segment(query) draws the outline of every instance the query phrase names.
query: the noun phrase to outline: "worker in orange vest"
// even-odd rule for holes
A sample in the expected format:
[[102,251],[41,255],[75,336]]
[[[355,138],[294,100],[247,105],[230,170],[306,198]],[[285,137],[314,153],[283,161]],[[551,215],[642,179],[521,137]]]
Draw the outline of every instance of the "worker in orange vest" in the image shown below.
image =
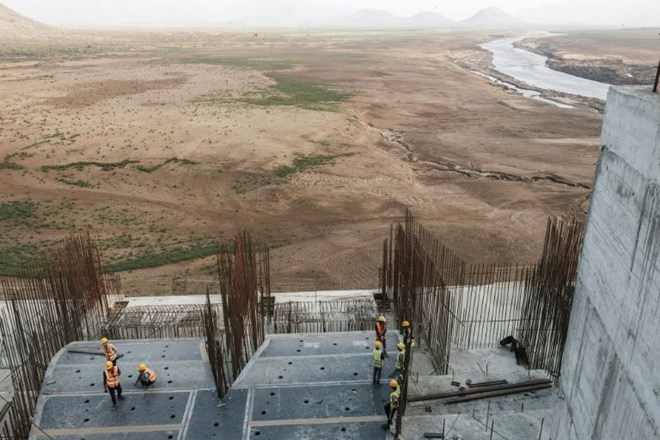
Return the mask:
[[386,325],[386,321],[385,317],[381,315],[378,319],[375,326],[376,336],[376,340],[380,341],[382,345],[383,352],[385,357],[388,357],[386,346],[386,334],[387,330]]
[[135,384],[137,385],[138,383],[145,387],[149,387],[155,383],[157,379],[157,375],[155,371],[147,367],[146,364],[143,363],[138,366],[138,370],[139,374],[137,380]]
[[[120,377],[119,377],[121,373],[118,367],[114,365],[112,361],[108,360],[105,364],[105,369],[103,373],[103,378],[104,388],[105,392],[109,392],[114,406],[117,404],[117,398],[123,399],[122,392],[122,388],[120,382]],[[115,393],[118,395],[115,397]]]
[[116,364],[118,356],[118,353],[116,348],[113,344],[109,343],[108,339],[104,336],[100,341],[101,344],[106,357],[106,361],[111,361],[114,367]]

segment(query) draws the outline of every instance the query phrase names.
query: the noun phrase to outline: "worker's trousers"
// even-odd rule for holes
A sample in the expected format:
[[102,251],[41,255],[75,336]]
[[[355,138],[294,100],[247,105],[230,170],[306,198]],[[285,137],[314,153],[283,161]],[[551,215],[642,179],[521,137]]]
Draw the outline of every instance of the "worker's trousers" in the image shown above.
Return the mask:
[[[117,402],[117,397],[120,398],[122,397],[122,388],[120,383],[117,387],[113,388],[108,388],[108,391],[112,400],[114,406]],[[115,396],[115,393],[117,393],[117,396]]]
[[386,414],[388,418],[388,422],[387,420],[388,425],[391,424],[391,423],[395,416],[396,412],[398,408],[397,407],[391,408],[391,404],[389,403],[387,404],[386,404],[384,408]]
[[382,370],[382,366],[381,368],[377,367],[374,367],[373,370],[372,384],[379,384],[381,379]]

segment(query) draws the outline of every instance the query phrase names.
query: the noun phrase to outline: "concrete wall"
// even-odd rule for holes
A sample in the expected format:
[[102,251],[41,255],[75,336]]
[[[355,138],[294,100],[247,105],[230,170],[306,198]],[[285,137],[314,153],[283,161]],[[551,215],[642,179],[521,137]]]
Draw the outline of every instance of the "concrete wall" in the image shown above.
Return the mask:
[[578,277],[574,303],[559,385],[565,398],[551,427],[553,440],[626,439],[637,440],[660,439],[660,96],[652,94],[649,87],[623,87],[610,89],[608,97],[602,134],[602,145]]

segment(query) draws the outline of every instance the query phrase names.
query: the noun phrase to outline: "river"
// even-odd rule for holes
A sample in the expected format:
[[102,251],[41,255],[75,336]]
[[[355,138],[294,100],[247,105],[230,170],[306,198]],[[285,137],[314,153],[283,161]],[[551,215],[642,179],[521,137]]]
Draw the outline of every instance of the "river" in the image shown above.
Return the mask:
[[513,43],[522,39],[521,37],[494,40],[480,46],[493,54],[494,69],[521,82],[537,88],[602,100],[605,102],[610,85],[603,83],[582,78],[551,69],[546,65],[547,57],[542,56],[523,49],[514,47]]

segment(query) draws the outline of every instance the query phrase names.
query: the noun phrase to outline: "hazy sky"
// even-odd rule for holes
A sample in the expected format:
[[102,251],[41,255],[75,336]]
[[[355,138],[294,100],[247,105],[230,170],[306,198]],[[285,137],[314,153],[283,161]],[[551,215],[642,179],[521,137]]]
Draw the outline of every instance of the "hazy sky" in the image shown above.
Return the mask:
[[[123,9],[125,5],[132,5],[140,10],[147,8],[157,9],[174,5],[179,6],[200,7],[206,10],[214,10],[218,11],[226,7],[230,15],[235,15],[239,11],[245,13],[251,8],[256,15],[260,9],[279,4],[286,5],[292,2],[288,0],[247,0],[243,1],[225,0],[136,0],[129,1],[120,0],[0,0],[0,2],[17,11],[39,20],[51,23],[55,19],[59,22],[65,19],[62,15],[62,11],[70,11],[73,6],[85,9],[107,10],[111,7],[118,11]],[[492,5],[497,6],[508,12],[514,12],[522,8],[544,4],[549,0],[462,0],[458,1],[432,0],[306,0],[307,3],[315,3],[339,9],[338,5],[355,10],[366,8],[386,9],[395,14],[408,16],[424,10],[439,12],[453,19],[464,19],[475,13],[480,9]],[[72,23],[78,21],[73,13],[69,12]]]
[[434,11],[456,20],[464,20],[486,6],[496,6],[527,21],[575,24],[594,24],[629,25],[636,20],[647,21],[649,25],[660,21],[660,0],[430,0],[0,0],[4,4],[18,12],[40,21],[56,26],[77,25],[93,26],[98,25],[106,26],[146,24],[161,25],[219,24],[232,20],[260,17],[262,22],[276,25],[297,24],[312,25],[322,23],[334,17],[343,17],[365,8],[385,9],[399,16],[409,16],[421,11]]

